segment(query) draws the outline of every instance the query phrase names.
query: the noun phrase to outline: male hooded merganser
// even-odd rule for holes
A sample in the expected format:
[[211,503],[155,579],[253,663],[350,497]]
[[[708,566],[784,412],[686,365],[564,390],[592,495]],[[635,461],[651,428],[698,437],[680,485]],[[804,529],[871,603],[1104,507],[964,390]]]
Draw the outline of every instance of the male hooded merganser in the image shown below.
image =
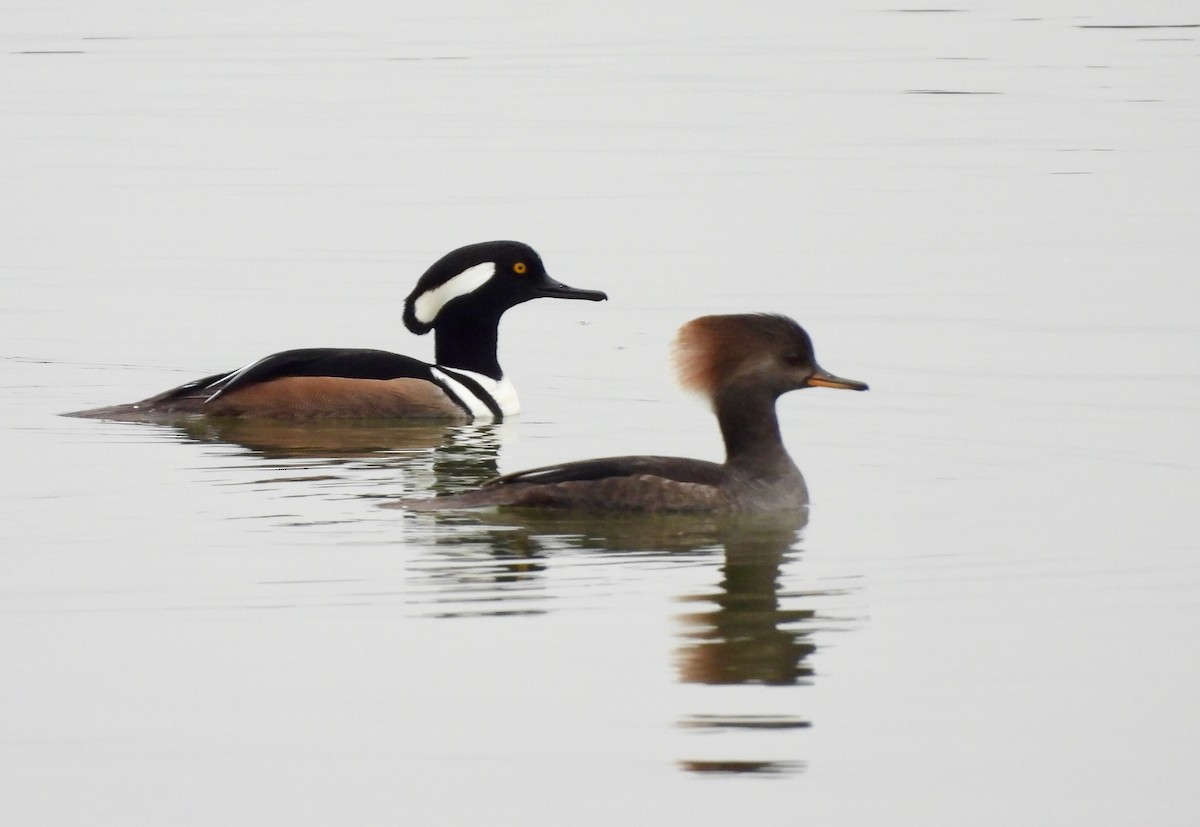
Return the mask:
[[513,241],[491,241],[464,246],[445,255],[425,272],[405,302],[403,321],[417,335],[434,330],[436,365],[381,350],[317,348],[291,350],[268,356],[238,370],[201,378],[136,403],[72,412],[68,416],[117,419],[141,419],[184,414],[285,419],[401,417],[498,420],[520,410],[515,390],[499,366],[497,355],[498,328],[501,316],[511,307],[538,297],[605,301],[605,292],[572,288],[549,277],[538,254],[528,245]]
[[392,505],[421,511],[472,508],[490,505],[636,511],[776,511],[801,507],[809,501],[803,477],[783,446],[775,409],[776,399],[786,391],[815,386],[863,391],[867,384],[831,375],[816,364],[810,337],[795,321],[781,315],[745,314],[695,318],[680,329],[674,354],[682,385],[708,396],[718,420],[727,452],[724,464],[692,459],[656,456],[630,456],[588,460],[529,470],[494,478],[475,491],[423,500],[403,500]]

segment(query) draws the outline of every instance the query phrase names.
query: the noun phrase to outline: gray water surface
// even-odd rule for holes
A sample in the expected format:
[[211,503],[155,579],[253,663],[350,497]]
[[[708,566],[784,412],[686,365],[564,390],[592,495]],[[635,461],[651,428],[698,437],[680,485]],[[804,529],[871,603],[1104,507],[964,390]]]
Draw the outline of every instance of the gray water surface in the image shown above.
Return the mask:
[[[1200,488],[1200,233],[1200,13],[1189,3],[1007,3],[911,9],[840,3],[639,4],[135,3],[12,8],[0,28],[0,447],[6,460],[0,515],[0,773],[6,822],[17,824],[1192,824],[1198,807],[1200,574],[1194,508]],[[532,243],[558,280],[610,293],[608,304],[534,301],[505,316],[501,356],[526,412],[503,426],[299,427],[201,423],[161,426],[66,419],[59,412],[130,400],[294,346],[380,347],[430,359],[433,343],[402,330],[401,303],[420,272],[453,246],[505,236]],[[746,311],[786,312],[808,327],[825,368],[872,384],[867,395],[808,390],[780,401],[781,426],[814,496],[809,512],[787,520],[412,515],[377,505],[471,486],[493,474],[569,459],[641,452],[720,458],[720,438],[705,406],[676,389],[667,357],[675,328],[697,314]]]

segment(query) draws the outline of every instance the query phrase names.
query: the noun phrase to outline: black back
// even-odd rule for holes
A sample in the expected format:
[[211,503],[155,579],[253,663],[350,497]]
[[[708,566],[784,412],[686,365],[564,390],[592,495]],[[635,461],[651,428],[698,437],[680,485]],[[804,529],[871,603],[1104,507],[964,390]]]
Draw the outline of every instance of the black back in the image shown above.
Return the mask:
[[213,392],[214,397],[232,390],[280,378],[299,376],[386,380],[400,378],[414,378],[435,381],[428,364],[414,358],[385,351],[369,349],[304,348],[285,351],[264,358],[247,367],[218,378],[208,386]]

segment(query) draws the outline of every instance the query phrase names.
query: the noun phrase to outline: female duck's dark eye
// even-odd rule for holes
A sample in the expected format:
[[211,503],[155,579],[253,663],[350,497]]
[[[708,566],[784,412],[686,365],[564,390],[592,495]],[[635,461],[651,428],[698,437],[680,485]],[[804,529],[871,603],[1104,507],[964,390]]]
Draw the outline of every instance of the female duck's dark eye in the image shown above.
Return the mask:
[[789,366],[796,367],[802,366],[805,362],[803,354],[797,351],[790,351],[784,354],[784,360]]

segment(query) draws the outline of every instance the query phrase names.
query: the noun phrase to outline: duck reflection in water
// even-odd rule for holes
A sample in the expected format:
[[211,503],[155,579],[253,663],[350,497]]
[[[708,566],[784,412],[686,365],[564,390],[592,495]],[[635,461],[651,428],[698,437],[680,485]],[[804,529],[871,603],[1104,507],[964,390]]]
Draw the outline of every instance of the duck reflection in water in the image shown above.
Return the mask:
[[[555,556],[577,552],[618,555],[622,567],[645,561],[693,562],[721,554],[720,578],[709,587],[676,598],[689,609],[679,616],[683,629],[676,657],[678,680],[686,685],[800,687],[813,682],[814,671],[808,660],[816,648],[812,635],[829,625],[813,604],[841,592],[816,590],[780,590],[784,565],[795,559],[809,510],[803,508],[785,512],[751,515],[677,513],[601,514],[539,509],[414,514],[407,521],[413,529],[436,537],[443,565],[421,569],[438,580],[436,589],[418,591],[440,616],[542,614],[554,606],[543,579]],[[801,696],[787,691],[770,695],[783,705],[776,714],[763,714],[757,704],[753,713],[724,709],[681,714],[675,724],[687,732],[756,731],[756,745],[774,756],[793,754],[800,747],[790,734],[810,726],[795,710]],[[749,759],[680,759],[679,766],[689,772],[788,774],[804,766],[799,760]],[[724,704],[746,696],[721,693],[706,699]],[[693,743],[706,749],[718,749],[724,742],[701,738]],[[490,546],[491,556],[482,560],[476,556]],[[474,555],[475,565],[463,564]]]
[[806,510],[724,525],[720,537],[726,551],[721,582],[715,590],[682,598],[685,602],[709,607],[680,617],[688,627],[683,636],[690,642],[679,650],[679,671],[682,682],[720,685],[752,683],[783,686],[807,682],[814,674],[805,661],[815,648],[800,624],[814,621],[815,610],[781,608],[781,597],[795,598],[799,595],[779,593],[780,570],[806,521]]
[[[721,536],[725,551],[721,582],[714,590],[681,597],[681,601],[697,606],[698,610],[679,616],[685,627],[676,658],[680,682],[698,684],[791,686],[811,684],[815,673],[808,659],[817,648],[811,638],[820,619],[816,610],[800,602],[823,595],[820,591],[780,592],[781,566],[796,553],[799,533],[808,519],[806,510],[739,520],[737,524],[724,526]],[[810,722],[788,710],[775,714],[693,714],[678,722],[682,728],[702,731],[772,731],[779,734],[809,728]],[[803,762],[792,760],[739,759],[682,759],[678,764],[686,771],[703,774],[789,774],[802,770]],[[784,696],[793,702],[797,696],[790,693]]]
[[[278,420],[205,417],[179,417],[170,421],[123,423],[115,427],[164,428],[180,441],[216,445],[237,445],[274,470],[303,467],[326,472],[324,477],[333,478],[337,469],[374,470],[385,472],[389,481],[399,480],[413,490],[433,490],[446,495],[476,488],[482,481],[496,475],[499,448],[511,426],[505,423],[463,424],[369,420],[336,420],[301,422]],[[297,480],[313,480],[310,475]]]

